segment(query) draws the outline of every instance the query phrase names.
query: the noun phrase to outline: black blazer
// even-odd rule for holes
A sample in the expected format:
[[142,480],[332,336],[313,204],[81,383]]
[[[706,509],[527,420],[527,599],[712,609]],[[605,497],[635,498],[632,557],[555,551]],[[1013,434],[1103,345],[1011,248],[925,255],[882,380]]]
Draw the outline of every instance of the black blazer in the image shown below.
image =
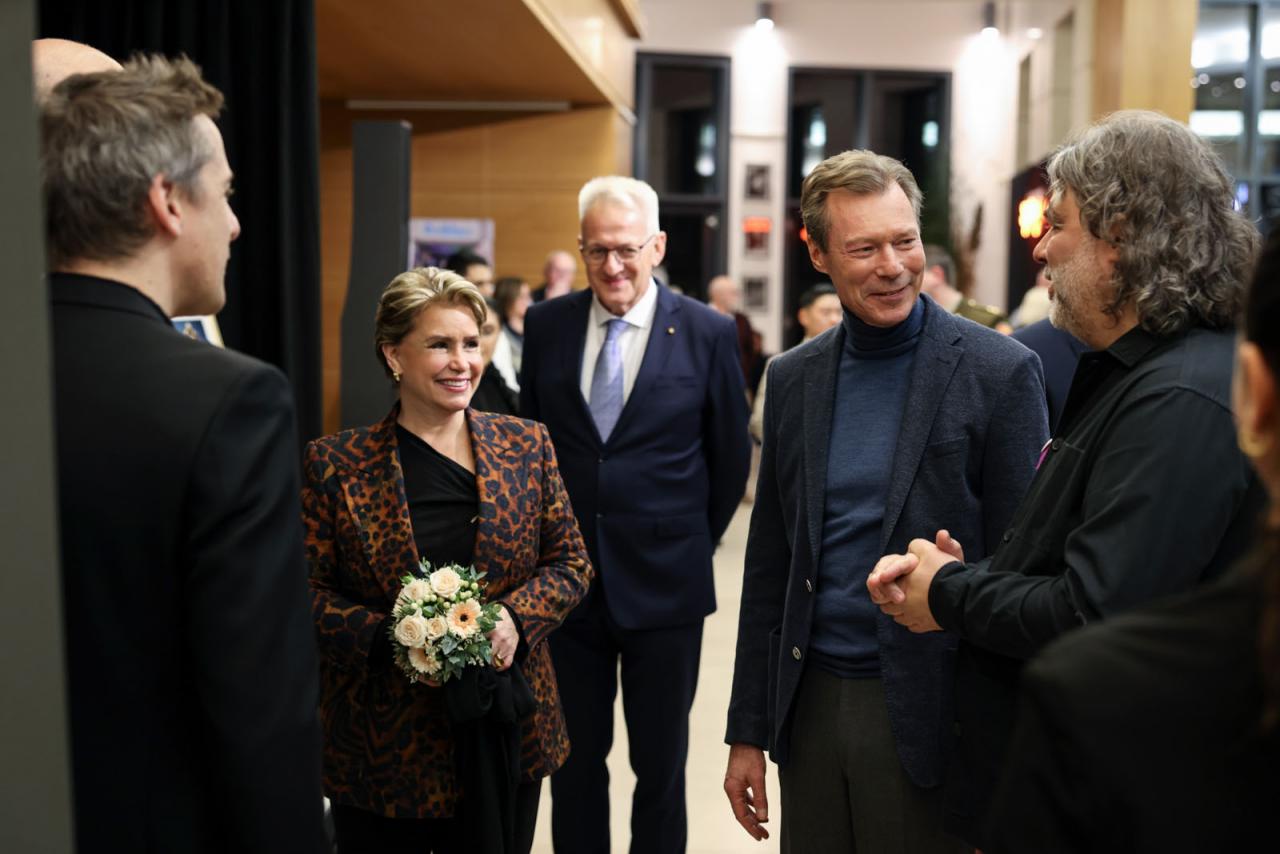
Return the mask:
[[[901,430],[896,447],[879,545],[881,554],[903,552],[913,537],[933,538],[938,529],[946,527],[971,555],[985,554],[1001,536],[1034,473],[1037,455],[1048,433],[1039,363],[1033,353],[998,333],[947,313],[926,296],[924,323],[912,366]],[[819,566],[829,442],[836,383],[846,333],[843,324],[771,360],[768,375],[763,450],[747,550],[736,661],[726,741],[768,746],[778,764],[785,764],[789,751],[788,718],[808,651],[815,600],[813,584]],[[877,620],[881,670],[898,754],[908,775],[920,786],[938,785],[953,724],[952,681],[956,638],[944,633],[914,635],[881,613]]]
[[592,291],[586,290],[537,304],[527,314],[521,380],[522,415],[548,425],[564,480],[612,619],[625,629],[645,629],[685,625],[702,619],[715,609],[712,556],[743,495],[751,454],[746,400],[734,323],[703,305],[653,283],[658,290],[656,311],[640,372],[608,442],[602,442],[579,386]]
[[122,284],[81,276],[51,274],[57,458],[77,852],[318,852],[323,846],[317,663],[302,540],[295,426],[289,385],[280,371],[256,360],[184,337],[142,292]]
[[1263,591],[1253,570],[1247,569],[1192,594],[1064,636],[1026,667],[1006,773],[992,807],[989,852],[1112,852],[1161,854],[1275,850],[1275,809],[1280,800],[1280,737],[1261,731],[1262,691],[1258,658],[1258,633]]

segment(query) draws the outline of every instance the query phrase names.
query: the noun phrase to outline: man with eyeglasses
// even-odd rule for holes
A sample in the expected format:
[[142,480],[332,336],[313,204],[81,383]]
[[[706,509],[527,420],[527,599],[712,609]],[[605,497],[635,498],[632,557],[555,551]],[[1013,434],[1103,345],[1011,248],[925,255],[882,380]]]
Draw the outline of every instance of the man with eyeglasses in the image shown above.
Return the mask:
[[611,746],[619,661],[632,764],[637,780],[631,811],[631,852],[683,852],[686,840],[685,781],[689,712],[696,687],[703,620],[715,607],[711,556],[744,493],[750,456],[745,392],[732,320],[655,282],[650,272],[665,256],[667,237],[658,224],[658,197],[649,184],[613,175],[590,180],[579,193],[580,245],[590,288],[533,306],[527,313],[521,390],[522,414],[548,425],[568,491],[596,571],[591,592],[550,640],[572,749],[568,762],[552,777],[552,835],[557,853],[610,851],[607,756]]

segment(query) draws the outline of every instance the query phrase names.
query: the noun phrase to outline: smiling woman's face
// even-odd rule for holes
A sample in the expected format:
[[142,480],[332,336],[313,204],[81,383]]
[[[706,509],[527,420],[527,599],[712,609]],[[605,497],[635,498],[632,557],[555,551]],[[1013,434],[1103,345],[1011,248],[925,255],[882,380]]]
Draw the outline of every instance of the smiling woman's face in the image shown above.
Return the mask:
[[442,415],[463,411],[468,406],[483,369],[479,330],[474,317],[467,308],[446,304],[434,304],[422,310],[409,334],[397,345],[384,345],[383,351],[392,370],[401,373],[400,390],[402,404],[405,408]]
[[914,306],[921,287],[925,258],[915,214],[906,193],[895,183],[885,193],[855,194],[844,189],[830,192],[825,201],[829,225],[826,248],[809,243],[809,253],[814,267],[831,278],[843,306],[864,322],[877,327],[892,327],[905,320]]

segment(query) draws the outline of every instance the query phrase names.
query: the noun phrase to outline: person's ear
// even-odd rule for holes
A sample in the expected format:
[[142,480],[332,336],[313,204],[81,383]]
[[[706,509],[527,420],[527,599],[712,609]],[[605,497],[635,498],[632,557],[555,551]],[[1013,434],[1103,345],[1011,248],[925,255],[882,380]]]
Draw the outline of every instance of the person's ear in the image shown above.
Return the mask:
[[820,272],[829,273],[826,266],[825,258],[825,254],[822,248],[816,245],[812,235],[809,235],[806,244],[811,262],[814,268]]
[[183,206],[176,187],[163,175],[155,175],[149,185],[146,197],[146,207],[153,221],[161,232],[175,238],[181,235]]
[[660,265],[665,257],[665,253],[667,241],[667,235],[665,231],[659,231],[656,235],[654,239],[655,256],[654,257],[654,266]]
[[393,372],[398,374],[403,372],[396,352],[398,348],[394,345],[385,343],[381,345],[381,351],[388,365]]
[[1241,341],[1237,349],[1236,372],[1233,384],[1233,407],[1238,427],[1238,437],[1241,448],[1251,459],[1257,460],[1272,452],[1280,438],[1280,427],[1278,423],[1276,378],[1260,349],[1253,342]]

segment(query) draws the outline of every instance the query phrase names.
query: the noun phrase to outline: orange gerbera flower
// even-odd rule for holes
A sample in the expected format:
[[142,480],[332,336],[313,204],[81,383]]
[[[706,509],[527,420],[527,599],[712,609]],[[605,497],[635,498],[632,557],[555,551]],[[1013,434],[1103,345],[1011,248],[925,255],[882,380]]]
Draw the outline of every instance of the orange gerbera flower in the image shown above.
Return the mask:
[[456,636],[462,639],[468,639],[478,631],[478,623],[482,610],[480,604],[474,600],[465,600],[455,604],[448,610],[447,617],[450,631]]

